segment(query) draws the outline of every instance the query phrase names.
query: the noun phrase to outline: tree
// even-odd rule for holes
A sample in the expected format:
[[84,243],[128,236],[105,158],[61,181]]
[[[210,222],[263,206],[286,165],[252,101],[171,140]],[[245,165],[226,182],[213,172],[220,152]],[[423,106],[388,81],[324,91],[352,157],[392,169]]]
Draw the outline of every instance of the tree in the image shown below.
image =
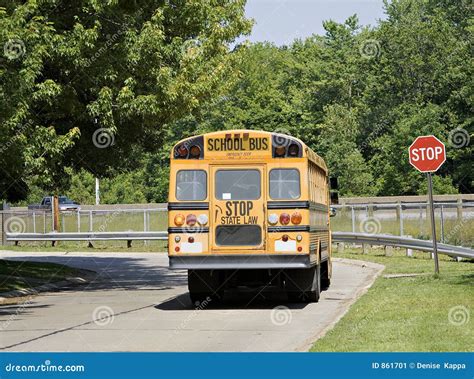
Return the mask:
[[[5,49],[5,54],[0,63],[0,144],[4,150],[1,159],[0,197],[13,199],[26,196],[25,177],[31,183],[56,192],[65,187],[68,177],[64,169],[69,166],[77,170],[84,168],[98,176],[110,175],[116,169],[122,170],[138,167],[143,151],[153,151],[161,147],[170,123],[195,110],[222,90],[222,83],[231,83],[235,76],[233,65],[239,54],[230,54],[228,45],[240,35],[249,31],[251,23],[244,16],[244,0],[175,0],[135,1],[115,0],[100,2],[93,0],[75,0],[11,1],[0,8],[0,40]],[[12,182],[23,189],[11,191]]]

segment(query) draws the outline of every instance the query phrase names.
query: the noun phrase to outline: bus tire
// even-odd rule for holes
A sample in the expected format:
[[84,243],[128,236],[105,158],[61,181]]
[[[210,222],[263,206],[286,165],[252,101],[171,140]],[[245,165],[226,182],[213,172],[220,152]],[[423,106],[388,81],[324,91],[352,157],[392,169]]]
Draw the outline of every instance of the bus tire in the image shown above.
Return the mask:
[[328,289],[330,287],[331,281],[330,277],[329,276],[329,260],[325,260],[327,261],[321,263],[321,289],[324,290]]
[[222,296],[220,289],[220,282],[218,273],[210,270],[188,270],[188,288],[190,297],[193,305],[198,306],[212,302],[210,301],[217,302],[221,300]]
[[311,290],[306,292],[305,296],[308,300],[308,302],[318,302],[320,298],[321,288],[321,265],[316,265],[314,268],[313,281],[311,286]]
[[192,304],[195,307],[199,307],[204,306],[208,303],[212,301],[212,293],[192,292],[190,290],[189,294]]
[[316,302],[319,300],[321,289],[321,284],[320,265],[317,265],[310,268],[304,269],[287,270],[285,274],[288,278],[287,283],[287,292],[288,300],[292,302]]

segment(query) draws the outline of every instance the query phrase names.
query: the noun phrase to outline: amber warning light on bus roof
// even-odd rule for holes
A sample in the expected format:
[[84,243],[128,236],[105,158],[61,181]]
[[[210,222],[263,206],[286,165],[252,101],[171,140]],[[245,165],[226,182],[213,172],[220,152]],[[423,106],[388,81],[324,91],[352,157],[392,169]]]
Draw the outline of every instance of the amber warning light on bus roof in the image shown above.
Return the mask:
[[272,138],[272,154],[273,158],[283,158],[287,157],[291,158],[298,157],[302,157],[302,147],[298,140],[282,134],[274,134]]
[[187,140],[181,143],[175,147],[174,152],[174,159],[200,159],[204,158],[203,150],[204,140],[202,136],[198,136]]

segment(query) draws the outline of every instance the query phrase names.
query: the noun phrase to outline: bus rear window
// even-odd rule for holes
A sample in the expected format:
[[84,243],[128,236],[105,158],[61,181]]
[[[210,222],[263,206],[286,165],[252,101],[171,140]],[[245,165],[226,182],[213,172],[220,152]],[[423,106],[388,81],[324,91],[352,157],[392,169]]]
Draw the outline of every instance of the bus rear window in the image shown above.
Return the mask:
[[277,200],[292,200],[300,198],[300,175],[298,169],[272,169],[270,172],[270,198]]
[[218,170],[215,175],[215,197],[220,200],[255,200],[260,198],[260,192],[261,178],[259,170],[251,169],[246,170],[241,169],[237,170]]
[[181,170],[177,172],[176,183],[176,196],[177,200],[184,201],[201,201],[206,199],[207,195],[207,175],[205,171],[201,170]]

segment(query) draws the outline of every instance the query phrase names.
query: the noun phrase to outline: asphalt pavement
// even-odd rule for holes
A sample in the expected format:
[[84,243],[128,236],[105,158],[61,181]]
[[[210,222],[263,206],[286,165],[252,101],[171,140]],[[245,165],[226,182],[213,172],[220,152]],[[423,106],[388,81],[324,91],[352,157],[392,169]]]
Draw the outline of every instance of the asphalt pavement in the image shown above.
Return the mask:
[[251,292],[230,294],[227,303],[214,305],[212,301],[197,305],[192,304],[188,296],[186,271],[168,271],[168,257],[162,253],[47,253],[2,251],[0,259],[13,259],[54,262],[94,271],[98,274],[90,283],[65,289],[55,292],[43,293],[13,305],[0,305],[0,348],[4,351],[305,351],[340,319],[354,302],[370,287],[384,266],[366,262],[335,259],[333,265],[333,276],[331,288],[323,292],[319,302],[307,304],[289,303],[277,295]]

